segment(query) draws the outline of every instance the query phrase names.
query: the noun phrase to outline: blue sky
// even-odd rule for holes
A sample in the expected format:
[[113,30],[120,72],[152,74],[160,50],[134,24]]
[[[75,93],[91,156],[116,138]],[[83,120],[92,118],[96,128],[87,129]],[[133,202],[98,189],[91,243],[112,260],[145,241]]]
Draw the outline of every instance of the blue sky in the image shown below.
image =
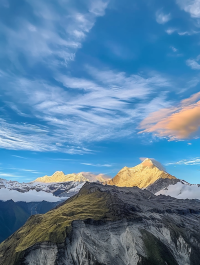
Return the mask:
[[140,158],[147,157],[154,158],[163,164],[169,173],[193,183],[200,183],[200,78],[200,0],[170,0],[166,1],[150,0],[127,0],[125,4],[118,0],[48,0],[23,0],[19,2],[8,0],[1,0],[0,5],[0,152],[0,177],[20,181],[30,181],[40,176],[53,174],[57,169],[68,173],[84,171],[98,173],[103,173],[113,176],[124,166],[132,167],[141,162]]

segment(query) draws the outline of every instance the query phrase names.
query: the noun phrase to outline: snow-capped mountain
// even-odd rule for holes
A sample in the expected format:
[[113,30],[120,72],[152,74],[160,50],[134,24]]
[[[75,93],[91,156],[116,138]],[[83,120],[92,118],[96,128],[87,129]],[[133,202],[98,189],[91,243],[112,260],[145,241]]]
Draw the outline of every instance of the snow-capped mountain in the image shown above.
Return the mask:
[[42,183],[36,182],[24,183],[20,183],[16,181],[12,181],[10,180],[8,181],[4,179],[0,179],[0,200],[4,200],[4,201],[12,199],[14,201],[24,201],[28,202],[35,201],[42,201],[44,200],[52,202],[58,201],[62,199],[65,199],[72,196],[80,190],[84,183],[69,181],[71,182],[55,183]]
[[62,171],[57,171],[51,176],[46,176],[39,178],[32,182],[28,183],[20,183],[16,181],[6,180],[4,179],[0,179],[0,199],[5,201],[9,200],[18,201],[27,201],[25,202],[41,201],[46,200],[44,201],[54,202],[71,197],[79,191],[85,182],[98,182],[104,184],[110,179],[106,176],[104,174],[100,174],[96,175],[92,173],[86,172],[74,173],[65,175]]

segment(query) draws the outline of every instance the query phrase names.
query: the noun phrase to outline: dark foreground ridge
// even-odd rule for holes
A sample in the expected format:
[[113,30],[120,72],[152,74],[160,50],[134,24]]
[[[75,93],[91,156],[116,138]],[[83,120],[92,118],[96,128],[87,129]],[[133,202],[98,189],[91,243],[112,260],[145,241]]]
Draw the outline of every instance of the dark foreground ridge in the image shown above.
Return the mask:
[[104,186],[100,184],[92,183],[86,183],[77,195],[69,199],[60,206],[43,215],[36,215],[29,218],[25,225],[0,245],[0,265],[77,265],[81,264],[88,265],[167,265],[196,265],[200,264],[200,201],[196,200],[179,200],[171,197],[161,196],[156,196],[146,190],[142,190],[136,187],[130,188],[121,188],[113,186]]

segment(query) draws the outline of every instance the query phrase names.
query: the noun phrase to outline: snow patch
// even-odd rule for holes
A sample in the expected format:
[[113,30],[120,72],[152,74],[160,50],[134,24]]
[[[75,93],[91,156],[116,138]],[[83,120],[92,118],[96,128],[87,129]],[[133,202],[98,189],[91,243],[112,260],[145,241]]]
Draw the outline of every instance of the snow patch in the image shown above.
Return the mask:
[[180,199],[200,199],[200,187],[196,186],[198,185],[193,185],[185,184],[181,182],[176,183],[178,184],[173,185],[169,185],[168,188],[163,189],[155,194],[156,195],[164,195],[174,197]]

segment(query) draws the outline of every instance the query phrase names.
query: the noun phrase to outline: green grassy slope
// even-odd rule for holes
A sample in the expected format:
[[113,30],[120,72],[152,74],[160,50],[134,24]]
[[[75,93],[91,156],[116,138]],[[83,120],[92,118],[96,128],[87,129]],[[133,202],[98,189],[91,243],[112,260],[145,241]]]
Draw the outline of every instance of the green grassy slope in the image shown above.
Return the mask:
[[23,251],[37,243],[42,242],[48,241],[56,243],[60,243],[64,242],[67,234],[70,230],[71,224],[73,220],[84,220],[90,218],[97,220],[105,218],[109,220],[109,214],[105,215],[110,211],[107,207],[107,203],[110,197],[104,193],[97,191],[93,193],[89,194],[83,188],[82,191],[77,195],[68,200],[61,206],[43,215],[37,215],[33,216],[27,221],[25,225],[21,228],[9,238],[3,242],[0,246],[0,264],[5,265],[13,265],[17,261],[19,257],[23,255]]

